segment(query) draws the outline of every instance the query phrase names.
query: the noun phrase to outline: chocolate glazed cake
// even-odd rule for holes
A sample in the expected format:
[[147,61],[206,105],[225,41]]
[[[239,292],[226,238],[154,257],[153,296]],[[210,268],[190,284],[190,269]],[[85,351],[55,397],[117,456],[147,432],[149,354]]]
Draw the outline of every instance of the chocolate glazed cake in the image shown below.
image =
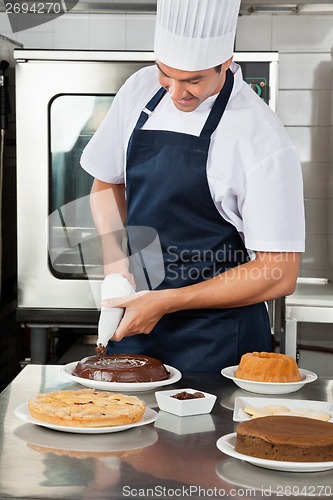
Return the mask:
[[97,381],[110,382],[131,383],[160,381],[169,379],[171,375],[160,360],[147,356],[135,354],[115,354],[101,356],[97,355],[86,358],[78,362],[73,372],[73,376]]
[[240,423],[236,430],[237,435],[235,449],[240,453],[254,457],[271,460],[297,462],[322,462],[333,461],[333,423],[321,421],[309,418],[292,416],[268,416],[254,419]]

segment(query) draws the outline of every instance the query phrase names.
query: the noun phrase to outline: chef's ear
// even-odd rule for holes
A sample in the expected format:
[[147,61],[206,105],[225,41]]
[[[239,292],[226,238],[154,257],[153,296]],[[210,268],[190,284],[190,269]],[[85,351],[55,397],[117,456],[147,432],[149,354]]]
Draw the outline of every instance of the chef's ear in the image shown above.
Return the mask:
[[227,71],[229,68],[233,60],[233,56],[231,57],[226,61],[222,64],[222,69],[223,71]]

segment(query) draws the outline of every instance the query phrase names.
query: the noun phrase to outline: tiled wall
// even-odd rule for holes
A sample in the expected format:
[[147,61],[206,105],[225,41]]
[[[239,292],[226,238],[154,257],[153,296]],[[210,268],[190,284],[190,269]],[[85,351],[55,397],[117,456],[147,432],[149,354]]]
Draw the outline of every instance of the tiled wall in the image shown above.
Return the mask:
[[[279,94],[278,113],[289,132],[300,153],[303,168],[307,235],[306,240],[306,251],[302,259],[301,276],[313,277],[333,278],[333,219],[332,215],[333,203],[333,155],[332,132],[332,63],[331,52],[333,45],[333,14],[296,16],[292,15],[248,16],[240,18],[236,50],[275,50],[280,52],[279,79]],[[258,45],[259,37],[253,34],[260,33],[260,45]]]
[[40,26],[13,34],[6,14],[0,12],[0,33],[23,44],[27,48],[64,49],[121,50],[151,50],[153,45],[155,14],[82,14],[68,13]]

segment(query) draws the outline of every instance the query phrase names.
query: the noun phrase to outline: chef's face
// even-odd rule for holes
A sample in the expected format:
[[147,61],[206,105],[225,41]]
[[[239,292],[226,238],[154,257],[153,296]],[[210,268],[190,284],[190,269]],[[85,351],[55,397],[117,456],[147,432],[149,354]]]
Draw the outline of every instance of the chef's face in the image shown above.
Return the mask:
[[219,93],[224,84],[226,76],[226,72],[232,62],[231,58],[220,66],[222,68],[214,68],[198,71],[185,71],[172,68],[159,61],[156,62],[159,72],[159,82],[169,93],[174,104],[178,110],[185,112],[189,112],[194,110],[204,101],[209,97]]

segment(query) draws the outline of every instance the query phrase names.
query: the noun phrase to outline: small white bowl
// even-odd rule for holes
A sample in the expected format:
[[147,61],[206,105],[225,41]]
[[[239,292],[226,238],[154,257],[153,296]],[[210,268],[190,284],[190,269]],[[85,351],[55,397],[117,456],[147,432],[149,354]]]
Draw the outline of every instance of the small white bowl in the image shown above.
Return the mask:
[[[175,415],[182,416],[198,415],[210,413],[216,400],[216,396],[215,395],[189,388],[184,389],[179,389],[164,391],[159,391],[155,392],[155,395],[159,408],[164,411]],[[192,393],[201,392],[205,397],[181,400],[171,397],[182,392]]]
[[297,391],[302,388],[306,384],[311,383],[317,379],[317,375],[311,371],[300,369],[299,370],[301,377],[301,381],[297,382],[273,383],[275,382],[260,382],[241,379],[235,377],[235,373],[239,365],[229,367],[224,368],[221,372],[224,377],[232,380],[238,386],[246,391],[261,394],[289,394]]

